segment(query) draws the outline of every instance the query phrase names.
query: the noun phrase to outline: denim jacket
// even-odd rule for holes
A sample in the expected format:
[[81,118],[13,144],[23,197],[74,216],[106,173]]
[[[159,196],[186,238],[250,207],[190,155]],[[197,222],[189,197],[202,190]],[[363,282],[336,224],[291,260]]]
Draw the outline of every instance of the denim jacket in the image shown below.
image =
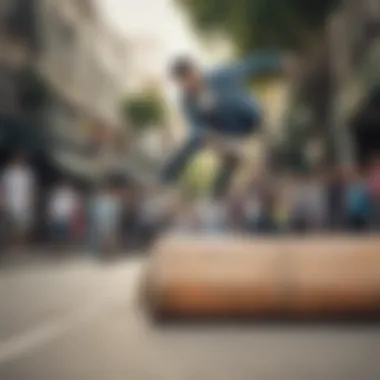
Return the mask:
[[203,131],[215,130],[220,133],[236,136],[244,136],[259,127],[262,118],[262,114],[258,100],[245,88],[246,83],[249,79],[268,71],[279,71],[281,67],[280,55],[275,53],[264,52],[254,54],[247,59],[231,66],[217,69],[205,74],[205,79],[209,89],[215,98],[215,104],[211,111],[202,111],[199,106],[197,96],[184,95],[182,102],[185,113],[190,129],[190,133],[192,137],[202,136]]

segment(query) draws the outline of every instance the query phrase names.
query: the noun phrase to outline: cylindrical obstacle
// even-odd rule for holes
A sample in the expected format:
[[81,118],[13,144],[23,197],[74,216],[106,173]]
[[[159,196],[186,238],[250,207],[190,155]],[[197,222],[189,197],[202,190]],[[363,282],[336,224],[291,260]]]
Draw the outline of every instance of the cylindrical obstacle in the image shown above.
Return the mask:
[[198,317],[303,316],[317,317],[380,312],[380,238],[322,237],[299,239],[294,238],[264,239],[239,239],[235,237],[196,238],[170,237],[163,240],[156,246],[147,271],[145,288],[151,311],[157,315],[179,317]]

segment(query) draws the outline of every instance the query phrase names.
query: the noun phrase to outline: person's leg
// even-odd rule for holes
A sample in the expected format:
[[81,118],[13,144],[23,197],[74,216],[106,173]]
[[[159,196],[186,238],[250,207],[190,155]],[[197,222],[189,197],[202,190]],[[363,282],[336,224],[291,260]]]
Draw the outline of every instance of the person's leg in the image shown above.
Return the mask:
[[10,227],[9,223],[8,216],[5,210],[0,208],[0,262],[1,260],[8,249],[8,247],[10,239]]
[[171,182],[176,181],[186,167],[189,162],[196,153],[201,149],[203,144],[201,138],[197,137],[193,137],[184,144],[169,160],[167,164],[161,174],[161,180],[167,183]]
[[371,202],[371,208],[370,223],[370,227],[372,231],[377,233],[380,232],[380,200],[376,199]]
[[223,157],[221,167],[217,175],[215,182],[214,182],[212,194],[215,199],[220,199],[226,196],[228,192],[231,182],[232,178],[236,171],[239,165],[239,160],[236,156],[228,155]]
[[25,220],[24,215],[20,212],[13,214],[13,237],[14,241],[13,243],[15,248],[18,250],[25,248],[25,234],[26,236]]
[[67,219],[63,221],[62,222],[60,229],[61,227],[61,243],[62,247],[67,248],[65,249],[70,248],[71,242],[71,229],[70,220]]
[[101,254],[103,239],[103,230],[99,218],[94,217],[94,218],[91,222],[90,229],[89,227],[88,241],[91,253],[95,256],[93,257],[99,258]]
[[347,230],[354,233],[357,232],[358,226],[358,220],[355,214],[353,213],[349,213],[346,220]]
[[49,241],[51,245],[51,246],[55,246],[57,243],[58,230],[57,226],[57,222],[54,220],[50,220],[48,224],[49,236]]

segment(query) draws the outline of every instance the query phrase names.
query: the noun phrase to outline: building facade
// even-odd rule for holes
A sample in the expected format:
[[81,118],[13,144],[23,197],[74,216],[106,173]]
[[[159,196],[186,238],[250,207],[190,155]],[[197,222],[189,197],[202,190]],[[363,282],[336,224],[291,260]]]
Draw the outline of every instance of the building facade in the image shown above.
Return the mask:
[[[39,68],[43,74],[54,86],[58,95],[53,105],[51,115],[51,124],[56,133],[76,142],[84,142],[94,139],[102,144],[100,151],[104,155],[98,159],[103,160],[111,146],[106,146],[112,141],[112,137],[124,126],[120,116],[120,102],[126,90],[126,72],[127,52],[125,40],[106,27],[93,1],[85,0],[75,1],[71,0],[63,1],[40,0],[40,31],[43,36],[43,50],[40,56]],[[90,161],[99,169],[100,163],[92,157]],[[62,156],[71,157],[74,161],[74,156],[67,152],[62,152]]]
[[[26,68],[33,73],[34,82],[29,80],[30,84],[35,86],[37,79],[45,91],[44,96],[34,108],[39,110],[40,119],[35,121],[45,130],[39,132],[45,137],[49,136],[56,144],[45,142],[51,148],[54,158],[62,165],[70,166],[84,173],[99,171],[100,163],[104,158],[113,135],[124,127],[120,115],[120,102],[126,90],[126,78],[127,46],[124,39],[106,27],[94,2],[90,0],[0,0],[0,91],[4,93],[0,106],[0,113],[4,115],[12,114],[18,117],[25,115],[25,85],[20,78]],[[82,149],[81,147],[96,142],[99,149]],[[28,95],[35,104],[38,97],[33,92]]]

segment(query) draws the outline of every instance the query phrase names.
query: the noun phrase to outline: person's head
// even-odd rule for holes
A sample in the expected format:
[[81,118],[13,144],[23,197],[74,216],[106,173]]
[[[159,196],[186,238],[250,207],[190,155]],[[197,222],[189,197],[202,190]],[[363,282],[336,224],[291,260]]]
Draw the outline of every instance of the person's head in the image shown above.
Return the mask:
[[22,167],[27,165],[27,160],[26,156],[21,153],[19,153],[12,158],[11,163],[14,165]]
[[192,93],[198,91],[202,87],[203,83],[203,77],[201,71],[196,63],[192,59],[185,57],[181,57],[174,60],[170,68],[170,74],[173,79],[180,88],[186,92]]

